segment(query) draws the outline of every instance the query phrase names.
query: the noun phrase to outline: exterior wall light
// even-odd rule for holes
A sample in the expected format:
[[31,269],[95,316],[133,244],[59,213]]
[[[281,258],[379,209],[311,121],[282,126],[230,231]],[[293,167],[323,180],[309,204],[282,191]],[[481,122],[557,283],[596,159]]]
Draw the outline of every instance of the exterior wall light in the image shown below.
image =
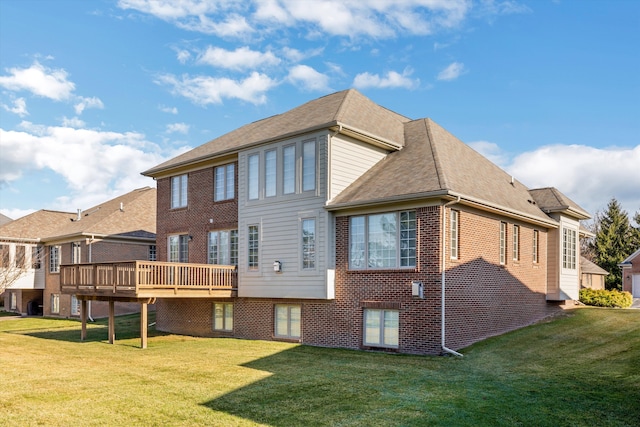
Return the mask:
[[282,271],[282,264],[280,261],[276,260],[273,264],[273,268],[274,272],[279,273],[283,272]]
[[423,283],[419,281],[412,281],[412,295],[413,297],[417,297],[421,299],[425,297],[424,296]]

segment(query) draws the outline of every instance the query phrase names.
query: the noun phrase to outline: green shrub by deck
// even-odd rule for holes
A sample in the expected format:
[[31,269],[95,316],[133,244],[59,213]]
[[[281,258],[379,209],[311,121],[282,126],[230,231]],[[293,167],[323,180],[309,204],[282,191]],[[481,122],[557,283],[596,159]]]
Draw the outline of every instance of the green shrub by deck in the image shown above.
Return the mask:
[[603,307],[626,308],[630,307],[634,301],[630,292],[623,292],[616,290],[597,290],[585,288],[580,290],[579,295],[579,301],[587,305]]

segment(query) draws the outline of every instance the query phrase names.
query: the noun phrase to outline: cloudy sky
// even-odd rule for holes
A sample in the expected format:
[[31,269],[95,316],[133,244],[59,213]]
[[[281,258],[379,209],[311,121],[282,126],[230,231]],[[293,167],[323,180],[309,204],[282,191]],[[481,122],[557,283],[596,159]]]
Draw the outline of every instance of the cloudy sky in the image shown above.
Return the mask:
[[139,172],[247,123],[279,113],[326,94],[353,87],[381,105],[411,118],[430,117],[530,187],[555,186],[591,213],[602,210],[614,196],[632,216],[640,207],[640,2],[633,0],[400,0],[128,0],[60,1],[0,0],[0,212],[14,219],[41,208],[69,211],[82,210],[138,187],[155,185]]

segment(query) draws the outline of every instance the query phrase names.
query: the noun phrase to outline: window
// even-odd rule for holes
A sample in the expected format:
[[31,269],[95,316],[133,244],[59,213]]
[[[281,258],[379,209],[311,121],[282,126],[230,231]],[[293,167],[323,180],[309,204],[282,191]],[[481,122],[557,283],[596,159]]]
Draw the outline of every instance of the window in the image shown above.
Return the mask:
[[233,303],[214,303],[213,318],[213,330],[218,331],[233,331]]
[[156,245],[149,245],[148,250],[148,260],[151,261],[156,261],[157,259],[157,250]]
[[248,268],[250,271],[254,271],[258,270],[259,266],[259,230],[257,225],[252,225],[248,227]]
[[60,295],[58,294],[51,294],[51,301],[50,310],[52,314],[59,314],[60,310]]
[[74,242],[71,244],[72,248],[72,264],[79,264],[81,261],[81,244],[78,242]]
[[292,145],[284,147],[283,152],[283,193],[288,194],[295,193],[296,171],[295,164],[295,145]]
[[302,269],[315,269],[315,260],[316,256],[315,245],[316,240],[315,223],[315,219],[302,219]]
[[50,248],[50,252],[49,269],[50,273],[59,273],[60,269],[60,247],[58,246],[51,246]]
[[187,207],[188,180],[188,177],[185,173],[185,175],[175,176],[171,178],[171,208]]
[[15,248],[16,253],[15,254],[15,266],[18,268],[22,269],[27,267],[26,262],[26,247],[22,245],[17,245]]
[[235,165],[233,163],[222,166],[214,167],[214,201],[228,200],[235,198]]
[[366,269],[408,267],[416,267],[416,216],[415,211],[405,211],[399,212],[351,217],[350,222],[350,269]]
[[11,267],[10,258],[10,246],[8,245],[0,245],[0,262],[1,262],[0,266],[4,268],[8,268]]
[[514,261],[518,261],[519,259],[519,233],[520,229],[518,225],[513,225],[513,232],[512,241],[513,239],[512,257]]
[[253,154],[248,157],[248,198],[251,200],[259,198],[259,154]]
[[80,315],[80,302],[77,298],[76,295],[72,295],[71,298],[71,315],[76,316]]
[[280,338],[297,339],[301,338],[301,307],[297,305],[275,305],[275,336]]
[[370,346],[394,348],[398,348],[399,342],[399,311],[395,310],[377,309],[364,309],[364,346]]
[[35,269],[41,269],[41,265],[42,247],[34,246],[32,246],[32,256],[31,254],[32,268]]
[[532,254],[533,261],[534,263],[538,263],[539,240],[539,231],[534,229],[533,234],[533,249]]
[[502,265],[506,264],[506,250],[507,242],[507,225],[505,222],[501,222],[500,225],[499,248],[500,253],[499,254],[500,260],[500,264]]
[[458,259],[459,240],[458,233],[459,229],[458,224],[459,212],[456,210],[451,210],[450,217],[450,255],[451,259]]
[[302,191],[306,191],[315,190],[316,180],[316,145],[315,140],[303,142],[302,150],[303,148],[302,155],[303,158],[302,163]]
[[217,231],[209,232],[208,257],[208,264],[231,265],[238,265],[238,234],[237,230],[227,230],[225,231]]
[[16,310],[17,308],[17,295],[15,292],[11,292],[10,295],[10,309],[12,310]]
[[188,247],[189,235],[174,235],[169,237],[169,262],[179,262],[183,263],[188,262]]
[[563,228],[563,269],[576,269],[576,231],[572,229],[567,228]]
[[276,160],[277,162],[276,150],[270,150],[265,152],[265,197],[272,197],[276,195]]

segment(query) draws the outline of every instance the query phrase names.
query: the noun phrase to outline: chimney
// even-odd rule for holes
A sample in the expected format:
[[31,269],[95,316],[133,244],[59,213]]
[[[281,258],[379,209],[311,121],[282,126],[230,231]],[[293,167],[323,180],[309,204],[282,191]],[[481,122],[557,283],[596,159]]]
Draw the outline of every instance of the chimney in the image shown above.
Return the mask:
[[80,221],[81,219],[81,214],[82,210],[81,209],[77,209],[77,216],[76,221]]

